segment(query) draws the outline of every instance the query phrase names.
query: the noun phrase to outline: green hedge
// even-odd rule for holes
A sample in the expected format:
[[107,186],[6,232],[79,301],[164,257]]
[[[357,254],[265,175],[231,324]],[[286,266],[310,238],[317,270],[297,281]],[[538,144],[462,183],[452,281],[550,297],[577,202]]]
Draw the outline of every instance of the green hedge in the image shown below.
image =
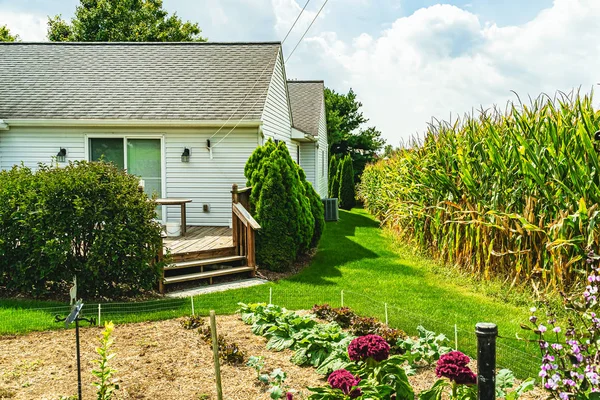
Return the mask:
[[155,222],[155,204],[149,201],[146,195],[138,190],[139,179],[124,172],[109,164],[98,162],[74,162],[63,168],[42,166],[35,173],[23,166],[0,172],[0,284],[10,291],[31,295],[39,295],[64,289],[64,283],[77,276],[79,294],[94,297],[128,295],[144,289],[151,289],[158,279],[160,265],[154,262],[161,245],[159,224]]

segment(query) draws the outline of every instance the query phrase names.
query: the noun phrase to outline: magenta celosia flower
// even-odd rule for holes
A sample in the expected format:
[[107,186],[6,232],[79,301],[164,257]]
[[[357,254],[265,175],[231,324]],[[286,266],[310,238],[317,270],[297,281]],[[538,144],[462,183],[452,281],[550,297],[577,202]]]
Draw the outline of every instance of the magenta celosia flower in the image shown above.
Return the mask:
[[291,392],[287,392],[286,395],[286,400],[293,400],[293,394]]
[[331,373],[328,379],[328,382],[332,388],[336,389],[340,389],[345,395],[350,395],[351,398],[357,398],[360,394],[360,388],[352,389],[356,385],[361,381],[360,377],[357,377],[348,371],[344,369],[340,369]]
[[469,357],[458,351],[452,351],[452,352],[442,355],[438,361],[435,372],[438,377],[445,377],[453,381],[458,384],[475,384],[477,380],[476,376],[467,365],[470,361]]
[[349,358],[353,361],[366,360],[367,358],[371,358],[376,361],[383,361],[389,357],[390,347],[388,343],[381,336],[370,334],[371,335],[362,336],[355,339],[349,344],[348,350]]

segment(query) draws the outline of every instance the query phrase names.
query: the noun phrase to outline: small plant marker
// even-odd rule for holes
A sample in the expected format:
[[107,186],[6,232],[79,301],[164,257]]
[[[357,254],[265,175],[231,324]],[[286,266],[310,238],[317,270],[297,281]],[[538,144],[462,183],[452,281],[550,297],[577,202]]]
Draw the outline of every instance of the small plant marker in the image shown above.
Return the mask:
[[191,301],[191,308],[192,316],[195,316],[194,303],[194,297],[192,296],[190,297]]
[[217,399],[222,400],[223,398],[221,379],[220,365],[219,356],[218,342],[215,311],[211,309],[210,313],[211,335],[215,368],[215,373],[217,393]]
[[384,303],[385,313],[385,324],[388,325],[388,307],[387,303]]

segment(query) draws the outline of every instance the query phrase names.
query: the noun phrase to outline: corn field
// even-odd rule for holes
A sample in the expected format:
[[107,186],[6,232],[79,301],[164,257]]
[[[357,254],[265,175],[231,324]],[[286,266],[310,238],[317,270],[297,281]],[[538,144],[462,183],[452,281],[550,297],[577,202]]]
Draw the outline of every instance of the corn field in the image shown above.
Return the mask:
[[359,196],[369,211],[378,217],[383,223],[443,261],[458,265],[472,273],[488,279],[497,276],[515,283],[531,282],[546,290],[561,290],[574,284],[586,269],[586,248],[597,250],[599,242],[600,163],[598,154],[600,143],[593,138],[600,125],[600,113],[593,109],[593,95],[559,93],[553,98],[541,96],[527,104],[509,103],[504,111],[498,109],[484,110],[453,123],[443,122],[431,125],[423,141],[367,167],[359,187]]

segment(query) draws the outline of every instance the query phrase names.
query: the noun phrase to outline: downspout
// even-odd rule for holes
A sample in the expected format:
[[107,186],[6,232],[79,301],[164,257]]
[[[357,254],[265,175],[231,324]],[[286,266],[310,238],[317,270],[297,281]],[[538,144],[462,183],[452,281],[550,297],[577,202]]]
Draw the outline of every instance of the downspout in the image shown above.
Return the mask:
[[0,130],[9,130],[9,125],[1,119],[0,120]]

